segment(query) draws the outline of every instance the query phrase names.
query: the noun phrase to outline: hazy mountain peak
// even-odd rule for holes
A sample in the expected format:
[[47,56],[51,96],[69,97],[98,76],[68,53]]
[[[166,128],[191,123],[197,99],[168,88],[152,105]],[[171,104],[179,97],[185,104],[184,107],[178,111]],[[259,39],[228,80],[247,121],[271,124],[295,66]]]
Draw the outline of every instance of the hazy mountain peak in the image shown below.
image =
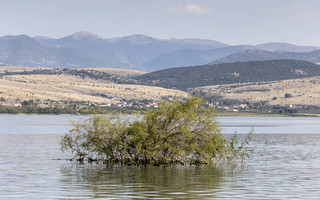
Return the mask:
[[91,33],[89,32],[84,31],[81,31],[77,32],[67,37],[71,37],[76,40],[83,39],[101,39],[103,38],[99,36]]
[[153,42],[155,39],[149,36],[148,36],[141,34],[133,34],[135,35],[126,36],[120,39],[131,42],[133,44],[147,44]]
[[8,35],[1,38],[7,40],[20,39],[31,39],[31,37],[25,34],[21,34],[23,35]]
[[54,39],[49,37],[43,36],[37,36],[33,37],[33,39],[38,40],[52,40]]
[[194,38],[187,38],[183,39],[171,38],[170,41],[176,43],[183,44],[187,44],[204,45],[219,45],[219,47],[225,47],[230,46],[224,43],[213,40],[202,39]]

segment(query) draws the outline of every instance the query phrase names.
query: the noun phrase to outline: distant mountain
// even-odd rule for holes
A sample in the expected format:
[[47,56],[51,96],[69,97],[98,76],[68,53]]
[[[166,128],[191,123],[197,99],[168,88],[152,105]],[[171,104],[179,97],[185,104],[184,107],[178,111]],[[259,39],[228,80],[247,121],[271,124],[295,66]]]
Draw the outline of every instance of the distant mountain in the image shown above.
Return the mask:
[[31,38],[39,42],[43,45],[48,46],[53,46],[55,41],[55,39],[43,36],[38,36]]
[[[157,70],[168,68],[177,67],[199,65],[201,65],[209,63],[213,60],[219,59],[239,52],[245,50],[249,50],[256,51],[253,49],[260,50],[264,50],[276,52],[309,52],[314,51],[320,49],[319,47],[307,46],[300,46],[284,43],[266,43],[259,45],[254,46],[252,45],[247,45],[231,46],[213,49],[208,50],[204,50],[186,49],[180,50],[170,53],[163,54],[155,58],[144,63],[143,66],[148,69]],[[299,59],[294,56],[278,56],[274,55],[269,58],[258,58],[259,54],[257,59],[248,59],[243,61],[261,60],[282,59]],[[220,62],[231,62],[229,61],[224,61],[222,58]],[[235,60],[236,63],[239,60]],[[242,52],[239,54],[242,55]]]
[[138,34],[124,37],[105,39],[99,36],[87,32],[83,32],[78,32],[66,37],[58,39],[51,39],[40,37],[35,37],[34,39],[38,40],[41,44],[56,47],[62,47],[75,50],[107,62],[109,65],[114,67],[131,68],[142,70],[151,71],[153,67],[149,68],[144,67],[142,64],[163,54],[185,49],[206,50],[224,47],[227,47],[228,45],[218,42],[210,40],[192,39],[178,39],[162,40],[143,35]]
[[261,50],[263,50],[277,52],[301,52],[309,52],[313,51],[320,50],[320,47],[310,46],[299,46],[286,43],[278,43],[274,42],[272,43],[268,43],[257,45],[254,47]]
[[78,32],[73,34],[69,36],[54,40],[53,46],[61,47],[70,49],[75,50],[88,55],[94,58],[104,61],[106,65],[111,66],[113,66],[122,67],[127,65],[116,59],[114,55],[116,54],[110,43],[101,37],[91,33],[85,32],[81,31],[83,32]]
[[0,38],[0,62],[12,65],[28,66],[33,67],[52,67],[71,68],[75,68],[81,66],[86,66],[90,67],[94,66],[98,67],[107,66],[103,62],[98,59],[89,56],[80,52],[70,49],[62,48],[58,48],[41,45],[40,43],[26,35],[21,35],[17,36],[5,36]]
[[250,49],[252,50],[244,50],[213,61],[212,64],[217,63],[226,63],[237,62],[258,61],[271,60],[288,59],[292,59],[308,61],[313,62],[320,62],[320,50],[315,51],[311,52],[298,53],[290,52],[273,52],[255,49]]
[[171,68],[149,73],[134,78],[141,84],[165,87],[166,88],[174,88],[183,90],[187,90],[189,88],[193,88],[202,86],[226,84],[252,82],[273,81],[291,79],[307,77],[320,76],[320,66],[310,62],[295,60],[274,60],[270,61],[256,61],[246,62],[228,63],[197,66],[189,67]]
[[217,49],[205,50],[185,49],[173,52],[174,53],[163,54],[143,64],[146,69],[153,69],[150,71],[158,70],[175,67],[190,66],[207,64],[213,60],[238,52],[245,49],[252,49],[253,47],[249,45],[241,45],[239,46],[232,46],[219,48]]

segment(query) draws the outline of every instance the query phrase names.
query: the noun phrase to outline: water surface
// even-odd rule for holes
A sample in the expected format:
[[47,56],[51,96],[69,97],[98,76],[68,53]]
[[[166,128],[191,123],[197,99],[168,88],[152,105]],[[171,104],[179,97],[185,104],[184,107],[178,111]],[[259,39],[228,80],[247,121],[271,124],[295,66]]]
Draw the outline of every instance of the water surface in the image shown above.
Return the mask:
[[66,133],[72,126],[71,121],[76,121],[80,116],[24,115],[0,115],[0,199],[131,199],[214,199],[218,198],[237,199],[320,199],[320,144],[320,118],[260,117],[223,117],[219,118],[223,133],[230,134],[237,130],[240,134],[249,132],[253,126],[255,134],[253,143],[256,147],[256,151],[243,167],[239,166],[235,168],[229,167],[193,166],[175,166],[159,167],[110,166],[91,164],[80,164],[59,159],[70,158],[71,154],[60,152],[59,142],[61,135]]

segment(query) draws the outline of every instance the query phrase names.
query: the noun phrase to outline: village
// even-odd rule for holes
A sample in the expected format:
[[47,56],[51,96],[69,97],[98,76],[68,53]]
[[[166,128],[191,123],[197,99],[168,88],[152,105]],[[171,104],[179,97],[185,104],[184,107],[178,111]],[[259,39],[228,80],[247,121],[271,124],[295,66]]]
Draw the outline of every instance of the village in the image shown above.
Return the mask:
[[[103,103],[100,104],[88,101],[86,102],[71,102],[73,103],[81,105],[93,106],[108,107],[113,107],[134,108],[157,108],[159,104],[160,101],[155,100],[141,99],[121,99],[119,100],[115,99],[116,103],[107,102]],[[63,101],[58,101],[34,99],[29,100],[29,99],[6,98],[2,97],[1,96],[0,101],[0,106],[5,107],[21,107],[29,105],[35,105],[35,106],[43,108],[47,107],[62,106],[67,102]]]
[[[129,110],[150,109],[155,109],[159,107],[161,100],[145,99],[113,99],[113,102],[107,101],[103,103],[97,103],[88,101],[84,102],[64,101],[42,100],[38,99],[26,99],[8,98],[0,97],[0,107],[3,113],[12,113],[12,110],[7,108],[12,108],[15,110],[13,113],[19,113],[19,109],[24,111],[27,107],[28,113],[37,112],[42,109],[46,114],[50,109],[52,112],[58,114],[62,112],[56,109],[63,109],[66,110],[62,113],[71,113],[77,112],[77,109],[80,109],[92,107],[110,110],[111,109]],[[314,112],[320,112],[320,105],[289,105],[285,106],[277,105],[270,105],[265,102],[249,103],[251,102],[235,103],[229,103],[223,101],[219,102],[208,102],[207,105],[214,108],[219,113],[256,112],[274,113],[281,114],[292,114],[304,111],[304,112],[312,110]],[[173,99],[168,98],[169,101]],[[184,101],[181,98],[180,101]]]

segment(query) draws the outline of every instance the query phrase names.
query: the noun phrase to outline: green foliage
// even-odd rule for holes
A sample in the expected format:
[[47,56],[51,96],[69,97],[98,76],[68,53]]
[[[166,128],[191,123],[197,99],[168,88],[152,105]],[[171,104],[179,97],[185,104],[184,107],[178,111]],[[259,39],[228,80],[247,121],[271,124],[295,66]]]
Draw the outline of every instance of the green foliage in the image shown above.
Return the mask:
[[249,135],[245,140],[241,142],[235,137],[229,142],[221,133],[217,122],[214,117],[214,109],[207,106],[202,98],[194,97],[185,102],[181,102],[174,100],[170,102],[166,100],[161,103],[158,109],[147,112],[142,119],[130,122],[117,117],[105,117],[96,115],[82,123],[74,124],[74,128],[67,134],[62,137],[61,144],[62,150],[71,150],[74,154],[76,159],[81,161],[85,160],[92,161],[102,161],[115,163],[120,162],[128,164],[150,164],[154,165],[169,164],[187,164],[214,163],[228,161],[244,160],[248,155],[248,145],[252,135]]
[[34,100],[25,101],[21,102],[21,107],[0,106],[0,113],[16,114],[20,113],[31,114],[57,114],[55,115],[64,114],[79,114],[83,115],[92,114],[130,114],[143,112],[147,109],[145,108],[123,107],[114,106],[106,107],[87,105],[83,105],[83,102],[72,102],[68,101],[62,102],[54,102],[60,105],[53,105],[46,107],[38,107],[39,102],[35,102]]
[[289,107],[283,106],[273,106],[272,109],[273,113],[286,114],[292,114],[297,113],[297,109],[293,109]]
[[238,159],[240,159],[243,163],[248,156],[254,151],[254,147],[250,147],[249,144],[253,137],[253,128],[248,135],[243,139],[245,140],[239,140],[238,135],[235,133],[231,139],[230,143],[229,144],[229,151],[231,152],[231,156],[229,158],[230,160],[235,161]]
[[26,106],[33,105],[34,104],[34,100],[27,100],[29,101],[26,100],[21,103],[22,106]]
[[285,98],[291,98],[293,96],[289,93],[286,93],[285,96]]

